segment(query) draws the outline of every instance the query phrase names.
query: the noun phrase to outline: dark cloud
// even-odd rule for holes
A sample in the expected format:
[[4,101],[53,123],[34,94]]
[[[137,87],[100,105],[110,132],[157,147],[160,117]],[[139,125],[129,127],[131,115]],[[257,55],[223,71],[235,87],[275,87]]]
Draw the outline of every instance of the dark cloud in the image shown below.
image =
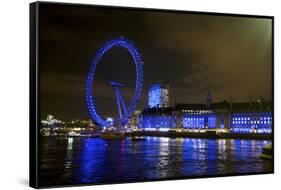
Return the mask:
[[[138,108],[141,109],[145,106],[147,98],[147,90],[150,83],[160,81],[170,86],[171,94],[171,105],[175,101],[188,103],[205,102],[207,90],[211,90],[215,101],[219,101],[233,97],[235,101],[247,101],[249,96],[255,97],[262,96],[267,100],[271,100],[271,77],[271,50],[272,42],[271,19],[255,18],[177,13],[172,13],[105,8],[99,8],[83,6],[71,6],[40,4],[40,55],[42,118],[48,113],[52,113],[63,119],[79,118],[88,116],[85,100],[85,83],[91,61],[97,51],[107,39],[123,36],[127,37],[135,43],[142,55],[144,62],[144,76],[145,82],[142,99]],[[131,58],[125,50],[120,48],[114,48],[103,57],[97,68],[95,86],[93,91],[98,109],[104,115],[116,115],[114,89],[108,85],[108,80],[115,80],[125,83],[121,93],[127,104],[133,95],[135,80],[135,69]]]

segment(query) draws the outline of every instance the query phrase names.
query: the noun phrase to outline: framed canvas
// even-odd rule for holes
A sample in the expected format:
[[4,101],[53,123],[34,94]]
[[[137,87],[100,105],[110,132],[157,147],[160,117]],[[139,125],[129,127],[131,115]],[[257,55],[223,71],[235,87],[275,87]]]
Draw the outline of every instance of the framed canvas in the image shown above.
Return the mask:
[[30,3],[30,186],[36,188],[154,181],[274,173],[274,139],[273,30],[274,18],[270,16],[167,10],[104,6],[43,2]]

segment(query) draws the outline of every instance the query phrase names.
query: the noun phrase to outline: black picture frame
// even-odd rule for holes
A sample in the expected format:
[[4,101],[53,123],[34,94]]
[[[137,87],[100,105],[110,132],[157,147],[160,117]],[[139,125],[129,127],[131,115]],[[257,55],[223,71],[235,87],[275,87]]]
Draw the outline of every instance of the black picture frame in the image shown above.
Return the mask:
[[271,49],[272,65],[272,104],[272,150],[274,150],[274,140],[275,136],[274,129],[274,92],[274,16],[255,15],[239,14],[195,11],[177,10],[172,10],[144,8],[127,7],[94,5],[84,4],[63,3],[51,2],[42,2],[38,2],[30,3],[29,15],[30,15],[29,23],[30,37],[30,62],[29,101],[29,119],[30,123],[29,130],[29,186],[35,188],[41,188],[60,187],[93,185],[106,184],[132,183],[139,182],[155,181],[176,180],[200,178],[220,177],[249,175],[268,174],[274,173],[274,151],[272,151],[272,172],[262,172],[258,173],[254,172],[241,173],[237,174],[226,174],[202,176],[180,177],[175,177],[162,179],[144,180],[113,182],[106,183],[100,182],[92,184],[84,183],[71,185],[53,186],[41,186],[39,182],[39,164],[40,156],[39,152],[40,144],[40,96],[40,65],[39,58],[40,54],[39,43],[39,37],[40,33],[39,28],[39,17],[40,7],[49,4],[63,6],[76,6],[101,8],[127,10],[150,11],[157,13],[178,13],[191,14],[206,15],[227,16],[236,17],[259,18],[263,18],[270,19],[272,23],[272,45]]

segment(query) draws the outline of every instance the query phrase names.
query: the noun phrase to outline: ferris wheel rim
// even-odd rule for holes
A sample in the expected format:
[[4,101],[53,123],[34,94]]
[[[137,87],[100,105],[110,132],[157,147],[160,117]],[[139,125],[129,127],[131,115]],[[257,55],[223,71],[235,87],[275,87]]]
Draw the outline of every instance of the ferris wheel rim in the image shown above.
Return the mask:
[[135,109],[141,97],[141,93],[143,85],[143,62],[141,58],[141,55],[138,50],[134,43],[127,39],[123,37],[112,39],[103,44],[103,46],[99,49],[91,63],[86,83],[86,98],[88,110],[93,120],[94,120],[99,124],[103,126],[107,126],[108,122],[96,111],[94,98],[93,95],[92,90],[95,78],[95,74],[96,68],[100,61],[103,56],[110,50],[115,47],[120,47],[125,48],[129,52],[133,59],[134,64],[136,69],[136,82],[135,86],[134,95],[128,107],[128,111],[124,114],[122,118],[114,120],[114,124],[119,123],[124,126],[128,121]]

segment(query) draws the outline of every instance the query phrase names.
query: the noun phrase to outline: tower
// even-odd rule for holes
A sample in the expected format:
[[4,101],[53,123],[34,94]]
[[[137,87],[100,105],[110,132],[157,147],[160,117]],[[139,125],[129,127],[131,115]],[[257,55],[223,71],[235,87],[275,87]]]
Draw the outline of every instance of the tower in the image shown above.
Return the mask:
[[149,108],[156,107],[168,107],[169,105],[169,90],[168,86],[164,86],[160,83],[155,83],[151,85],[150,84],[148,95],[148,106]]
[[210,90],[208,90],[207,97],[207,102],[206,100],[207,106],[208,107],[210,107],[212,102],[212,96]]
[[230,108],[232,111],[233,107],[233,97],[231,95],[230,100]]

